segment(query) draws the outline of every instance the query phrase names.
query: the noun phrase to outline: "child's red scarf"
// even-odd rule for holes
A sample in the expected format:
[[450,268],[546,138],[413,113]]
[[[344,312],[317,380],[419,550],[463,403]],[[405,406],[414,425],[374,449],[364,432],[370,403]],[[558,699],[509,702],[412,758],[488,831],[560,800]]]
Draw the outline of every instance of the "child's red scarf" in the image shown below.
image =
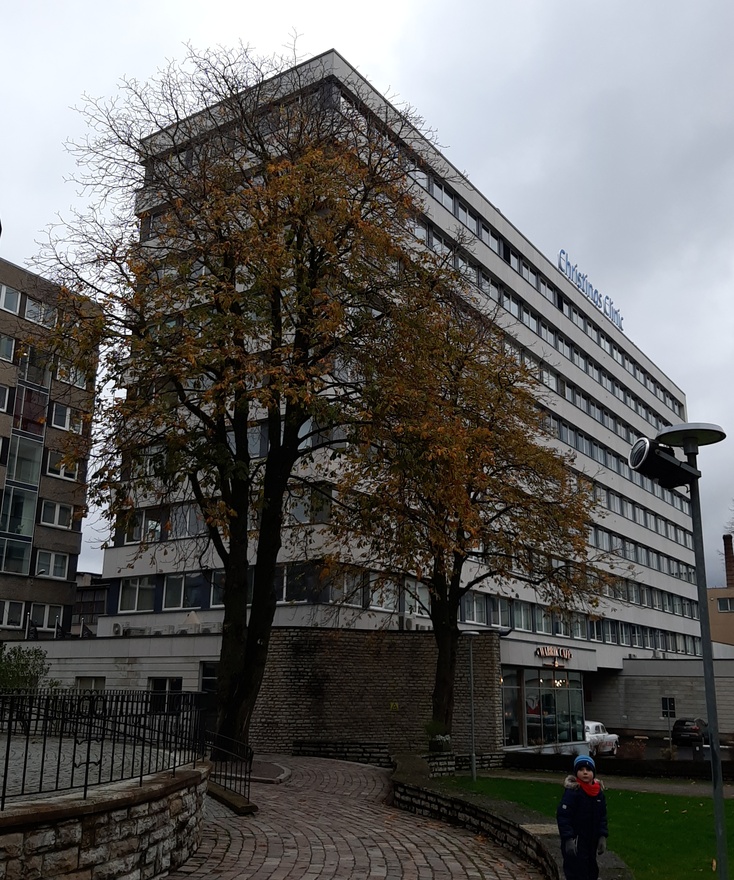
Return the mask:
[[601,785],[599,781],[595,779],[592,783],[586,783],[579,779],[578,781],[581,788],[586,794],[592,797],[596,796],[600,793]]

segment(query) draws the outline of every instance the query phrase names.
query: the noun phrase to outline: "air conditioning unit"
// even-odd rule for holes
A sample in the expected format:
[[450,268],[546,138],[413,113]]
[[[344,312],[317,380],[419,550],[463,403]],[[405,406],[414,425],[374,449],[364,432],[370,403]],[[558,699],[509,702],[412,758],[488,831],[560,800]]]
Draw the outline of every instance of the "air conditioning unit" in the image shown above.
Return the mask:
[[413,619],[409,617],[405,617],[404,622],[404,626],[405,630],[412,630],[414,625]]
[[114,623],[112,627],[112,632],[113,636],[121,636],[123,633],[123,629],[121,623]]

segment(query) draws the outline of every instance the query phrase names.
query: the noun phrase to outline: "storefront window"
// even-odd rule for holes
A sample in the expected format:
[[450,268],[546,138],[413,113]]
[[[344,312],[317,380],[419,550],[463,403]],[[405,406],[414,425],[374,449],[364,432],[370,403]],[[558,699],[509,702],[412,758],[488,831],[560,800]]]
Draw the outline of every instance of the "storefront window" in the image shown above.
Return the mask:
[[579,742],[584,740],[582,678],[580,673],[552,668],[518,670],[504,667],[503,673],[504,741],[506,746],[520,745],[537,746],[559,743]]

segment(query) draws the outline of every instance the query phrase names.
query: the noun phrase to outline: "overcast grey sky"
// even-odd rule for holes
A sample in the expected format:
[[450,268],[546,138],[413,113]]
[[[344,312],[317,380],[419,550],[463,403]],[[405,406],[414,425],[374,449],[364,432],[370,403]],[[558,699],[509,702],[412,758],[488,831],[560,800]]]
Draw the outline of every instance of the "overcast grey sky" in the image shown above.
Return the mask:
[[[449,159],[550,259],[564,246],[594,282],[623,311],[625,332],[687,394],[688,420],[719,423],[732,438],[700,453],[709,585],[722,585],[721,536],[730,519],[734,489],[734,401],[728,389],[733,364],[734,314],[734,115],[732,111],[734,6],[729,0],[617,0],[605,3],[582,0],[420,0],[377,0],[353,5],[333,0],[258,2],[251,0],[132,0],[111,4],[83,0],[0,0],[2,47],[0,167],[0,256],[24,266],[35,257],[43,229],[76,202],[75,187],[64,181],[74,169],[62,143],[83,133],[83,121],[73,109],[84,95],[114,97],[121,76],[146,79],[168,60],[183,57],[185,41],[199,48],[247,42],[263,55],[282,51],[294,29],[299,34],[298,51],[304,58],[334,47],[381,91],[415,106],[434,130]],[[99,570],[99,533],[86,528],[81,566]]]

